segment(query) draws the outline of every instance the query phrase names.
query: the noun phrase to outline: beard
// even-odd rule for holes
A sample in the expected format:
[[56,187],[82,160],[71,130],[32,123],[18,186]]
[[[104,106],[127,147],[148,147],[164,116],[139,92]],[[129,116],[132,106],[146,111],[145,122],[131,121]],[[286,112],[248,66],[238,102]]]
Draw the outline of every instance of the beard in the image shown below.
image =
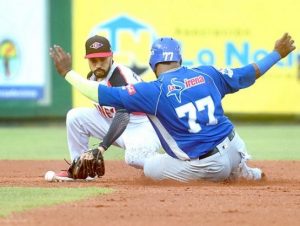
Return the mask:
[[107,71],[103,69],[99,68],[93,71],[93,72],[96,77],[96,78],[101,79],[105,78],[108,74],[111,68],[111,65],[110,65]]
[[94,75],[98,78],[105,78],[107,75],[108,71],[106,71],[100,68],[96,69],[94,72],[93,70]]

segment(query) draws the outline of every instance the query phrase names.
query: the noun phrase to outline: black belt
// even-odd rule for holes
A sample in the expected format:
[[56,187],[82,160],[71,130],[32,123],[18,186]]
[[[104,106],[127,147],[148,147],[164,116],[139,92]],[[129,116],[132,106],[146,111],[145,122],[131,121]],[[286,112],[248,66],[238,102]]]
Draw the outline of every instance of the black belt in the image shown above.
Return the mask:
[[[216,146],[215,148],[209,151],[205,154],[199,157],[198,159],[200,160],[206,158],[215,154],[219,152],[218,148]],[[231,141],[232,141],[235,135],[235,131],[233,129],[230,133],[225,139],[227,138]]]

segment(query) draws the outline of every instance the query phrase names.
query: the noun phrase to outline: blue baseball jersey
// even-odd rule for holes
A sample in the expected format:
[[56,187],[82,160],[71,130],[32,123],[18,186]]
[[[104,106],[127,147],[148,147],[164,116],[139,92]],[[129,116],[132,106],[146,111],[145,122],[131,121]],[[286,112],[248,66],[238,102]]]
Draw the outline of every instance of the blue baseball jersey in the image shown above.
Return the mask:
[[242,88],[246,88],[255,82],[255,69],[251,64],[242,68],[218,70],[211,66],[202,66],[195,68],[190,68],[182,67],[162,73],[157,80],[152,82],[135,84],[120,88],[108,87],[99,85],[98,92],[99,104],[108,105],[125,108],[130,112],[134,112],[139,111],[147,113],[152,124],[157,133],[162,145],[164,149],[170,156],[184,160],[194,159],[205,154],[211,150],[225,138],[233,130],[233,125],[229,119],[224,115],[224,111],[221,104],[221,100],[226,94],[235,92]]

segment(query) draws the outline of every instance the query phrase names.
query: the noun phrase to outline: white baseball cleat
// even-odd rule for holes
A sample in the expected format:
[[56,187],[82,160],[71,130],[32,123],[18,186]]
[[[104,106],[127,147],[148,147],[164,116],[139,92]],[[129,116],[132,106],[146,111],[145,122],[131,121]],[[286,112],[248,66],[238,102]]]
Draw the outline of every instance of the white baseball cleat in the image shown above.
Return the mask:
[[93,179],[93,177],[89,177],[89,176],[85,179],[76,179],[69,177],[69,175],[67,171],[68,170],[63,170],[58,173],[56,174],[55,175],[52,180],[54,182],[66,182],[83,181],[92,181],[96,179],[96,175]]
[[244,168],[242,171],[242,177],[248,180],[261,180],[262,178],[262,174],[263,174],[261,169],[257,168],[253,168],[246,166],[247,167],[246,171]]
[[67,170],[63,170],[58,173],[56,174],[55,175],[53,179],[54,182],[69,182],[74,181],[76,180],[70,177],[69,176]]
[[83,180],[87,181],[91,181],[95,180],[97,176],[93,177],[88,176],[86,179]]
[[262,179],[266,176],[265,175],[260,168],[252,168],[247,166],[245,162],[244,162],[240,164],[239,167],[235,169],[231,176],[231,179],[242,178],[248,180],[253,180],[257,181]]

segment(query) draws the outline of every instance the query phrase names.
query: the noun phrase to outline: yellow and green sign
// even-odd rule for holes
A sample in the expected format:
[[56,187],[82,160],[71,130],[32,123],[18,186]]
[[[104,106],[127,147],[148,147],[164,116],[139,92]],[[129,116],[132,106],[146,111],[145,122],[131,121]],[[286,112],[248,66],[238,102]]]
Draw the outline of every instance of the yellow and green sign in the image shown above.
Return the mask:
[[[86,39],[90,36],[96,34],[104,35],[110,40],[114,53],[114,59],[119,63],[124,64],[132,68],[142,76],[144,80],[151,80],[155,78],[148,64],[151,44],[157,38],[163,36],[172,36],[181,42],[184,60],[183,64],[187,66],[195,66],[207,64],[213,65],[217,68],[225,68],[240,67],[258,60],[272,50],[276,40],[287,30],[294,38],[296,42],[300,39],[300,31],[297,24],[300,6],[300,2],[292,0],[286,0],[284,4],[275,4],[270,0],[263,1],[255,0],[251,1],[225,0],[206,1],[202,0],[178,1],[171,0],[143,2],[136,0],[119,0],[108,2],[93,0],[87,1],[73,0],[73,59],[75,69],[84,75],[89,72],[88,64],[84,58],[85,51],[84,46]],[[238,93],[224,97],[224,108],[226,112],[235,113],[265,113],[288,114],[300,114],[300,86],[299,51],[297,50],[275,66],[257,81],[255,85]],[[74,90],[74,106],[88,105],[89,101]]]

